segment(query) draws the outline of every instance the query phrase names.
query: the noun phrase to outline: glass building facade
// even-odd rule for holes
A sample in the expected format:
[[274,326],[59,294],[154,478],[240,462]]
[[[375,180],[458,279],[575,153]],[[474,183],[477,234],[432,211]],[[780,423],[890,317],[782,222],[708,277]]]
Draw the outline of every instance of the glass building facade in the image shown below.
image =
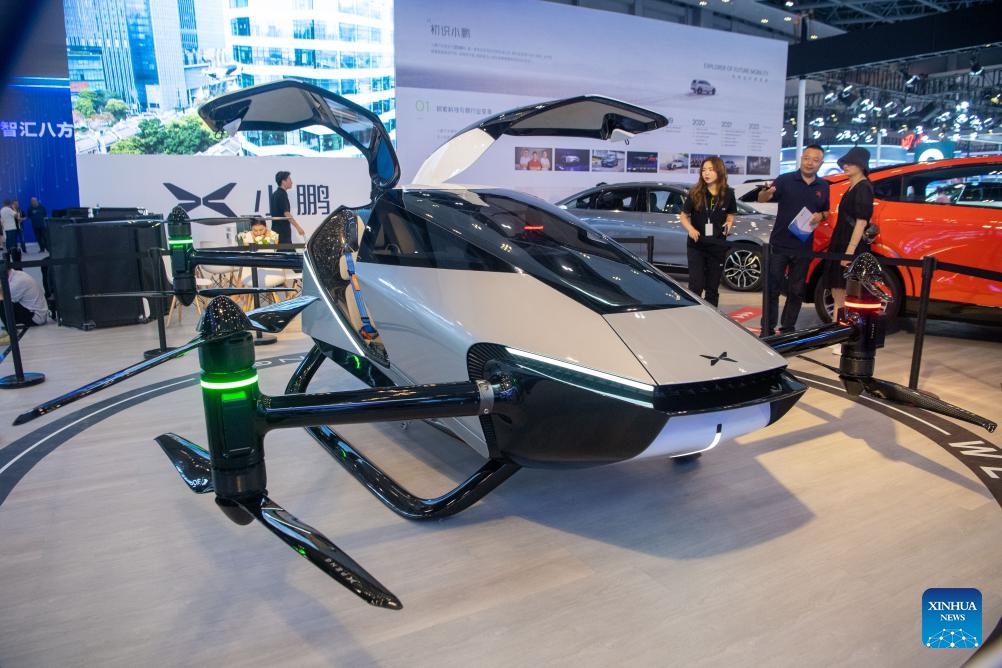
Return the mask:
[[[297,79],[345,96],[377,114],[394,136],[395,132],[395,95],[393,37],[393,0],[294,0],[277,4],[268,0],[228,0],[227,24],[233,59],[239,66],[238,85],[244,87],[284,79]],[[254,154],[345,155],[339,136],[301,130],[290,134],[268,132],[246,133],[245,151]]]

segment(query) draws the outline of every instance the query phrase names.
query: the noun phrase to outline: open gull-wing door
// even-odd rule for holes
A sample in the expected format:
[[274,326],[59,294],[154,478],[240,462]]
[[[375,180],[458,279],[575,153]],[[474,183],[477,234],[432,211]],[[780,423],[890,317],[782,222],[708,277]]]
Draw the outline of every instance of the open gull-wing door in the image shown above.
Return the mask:
[[372,200],[381,192],[391,188],[399,181],[399,163],[388,134],[378,117],[363,107],[321,88],[295,80],[282,80],[236,91],[211,100],[199,108],[199,114],[212,129],[234,134],[238,131],[259,130],[285,132],[317,126],[334,132],[360,151],[367,161],[372,182]]
[[668,124],[667,118],[655,112],[617,100],[595,95],[586,95],[534,104],[504,112],[478,122],[462,130],[440,147],[424,162],[414,178],[415,184],[434,185],[442,183],[470,166],[502,135],[583,137],[617,141],[627,140],[634,135],[663,127]]

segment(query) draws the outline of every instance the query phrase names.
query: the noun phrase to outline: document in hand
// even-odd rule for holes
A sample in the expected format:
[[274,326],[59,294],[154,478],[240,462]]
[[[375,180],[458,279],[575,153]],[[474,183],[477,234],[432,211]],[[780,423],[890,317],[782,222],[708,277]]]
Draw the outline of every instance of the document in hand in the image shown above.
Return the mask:
[[792,234],[802,241],[807,241],[810,236],[813,232],[814,228],[810,223],[813,214],[804,206],[789,224],[789,229]]

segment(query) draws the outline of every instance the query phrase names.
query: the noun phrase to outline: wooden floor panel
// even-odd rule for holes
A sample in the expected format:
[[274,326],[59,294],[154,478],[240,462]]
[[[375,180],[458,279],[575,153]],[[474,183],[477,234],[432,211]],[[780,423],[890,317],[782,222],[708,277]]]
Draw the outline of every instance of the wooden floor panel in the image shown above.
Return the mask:
[[[400,597],[405,610],[391,612],[367,606],[316,570],[259,526],[236,527],[217,511],[211,497],[190,494],[152,438],[169,430],[204,443],[200,393],[187,387],[96,420],[35,464],[0,506],[0,667],[69,666],[417,666],[958,666],[972,651],[925,649],[921,636],[921,595],[928,587],[975,587],[982,591],[985,634],[1002,614],[1002,514],[997,502],[957,458],[920,432],[859,403],[813,387],[780,423],[721,446],[686,466],[651,459],[587,470],[522,470],[479,504],[450,520],[420,524],[400,519],[356,483],[300,430],[275,432],[267,440],[270,495],[299,517],[323,531]],[[142,325],[85,332],[52,326],[31,332],[24,341],[24,369],[46,373],[44,384],[0,393],[0,418],[8,425],[20,411],[137,360],[139,351],[156,346],[156,327]],[[352,442],[423,494],[441,491],[478,465],[478,456],[423,423],[355,426],[344,430]],[[927,341],[920,386],[998,421],[1002,416],[1002,342],[990,335],[974,340],[932,332]],[[198,358],[192,354],[25,426],[3,428],[1,448],[33,434],[38,449],[63,416],[132,389],[196,372]],[[306,351],[311,342],[294,328],[257,354],[276,362],[260,371],[264,390],[279,393],[295,365],[282,362]],[[878,357],[878,375],[907,384],[913,335],[896,333]],[[168,330],[175,346],[192,337],[193,314],[186,314],[186,325]],[[321,381],[329,386],[354,387],[348,376],[331,369]],[[806,361],[791,360],[791,368],[823,378],[828,373]],[[979,438],[999,448],[1002,438],[972,427]],[[835,358],[824,351],[813,354],[826,363]]]

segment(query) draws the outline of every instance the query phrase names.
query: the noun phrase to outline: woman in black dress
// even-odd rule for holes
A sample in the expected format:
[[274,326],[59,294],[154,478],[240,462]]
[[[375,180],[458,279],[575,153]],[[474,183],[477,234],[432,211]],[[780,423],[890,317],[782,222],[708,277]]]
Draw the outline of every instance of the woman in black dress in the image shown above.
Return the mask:
[[720,285],[727,248],[726,235],[730,233],[736,211],[735,191],[727,185],[727,171],[721,158],[714,156],[703,160],[698,181],[691,189],[679,217],[688,235],[687,252],[690,291],[701,297],[714,306],[718,306]]
[[[872,184],[866,177],[870,171],[868,165],[870,154],[865,148],[854,147],[837,161],[849,178],[850,187],[839,203],[837,220],[830,243],[829,252],[855,256],[867,250],[869,244],[864,238],[864,232],[872,215],[874,198]],[[835,313],[837,319],[841,316],[845,301],[846,287],[845,270],[850,264],[849,260],[829,262],[824,279],[824,286],[830,289],[835,303]]]

